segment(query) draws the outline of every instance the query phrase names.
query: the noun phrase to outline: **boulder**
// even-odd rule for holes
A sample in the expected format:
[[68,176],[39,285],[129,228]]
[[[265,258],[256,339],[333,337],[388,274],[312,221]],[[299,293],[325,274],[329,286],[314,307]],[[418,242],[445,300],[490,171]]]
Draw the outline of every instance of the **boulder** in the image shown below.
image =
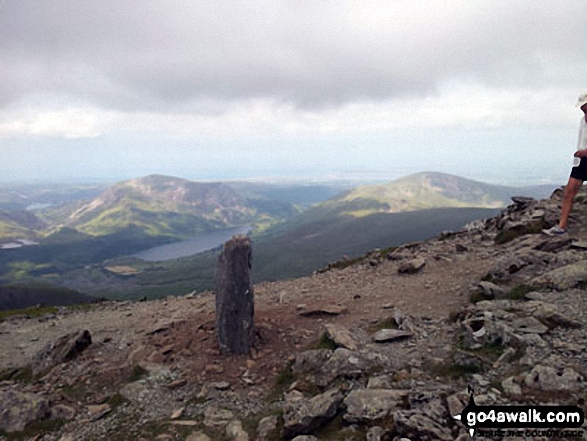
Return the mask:
[[273,415],[272,416],[268,416],[261,419],[258,425],[257,430],[257,436],[256,441],[271,441],[280,438],[279,434],[278,429],[279,420],[277,416]]
[[358,346],[354,338],[348,329],[340,325],[334,324],[326,324],[326,333],[327,337],[331,339],[335,343],[337,347],[345,348],[351,350],[356,350]]
[[535,318],[533,317],[521,317],[512,321],[511,325],[514,330],[518,332],[536,334],[543,334],[548,331],[548,327]]
[[227,437],[230,441],[249,441],[249,437],[247,432],[243,429],[241,420],[234,420],[227,424],[225,432]]
[[26,425],[32,422],[49,418],[51,416],[51,412],[48,401],[44,398],[32,393],[22,393],[11,388],[0,389],[0,401],[1,405],[0,418],[0,429],[8,433],[17,432],[24,430]]
[[435,399],[419,409],[394,411],[393,416],[397,435],[413,440],[420,440],[424,441],[433,440],[454,440],[455,438],[450,427],[454,427],[454,420],[448,411],[446,400],[442,399]]
[[479,287],[484,298],[487,299],[497,299],[502,298],[505,294],[505,290],[497,285],[491,282],[486,281],[482,281],[479,283]]
[[211,438],[201,431],[200,431],[190,434],[186,439],[186,441],[211,441]]
[[585,379],[579,374],[573,370],[567,367],[556,369],[550,366],[537,365],[524,377],[524,383],[527,387],[543,391],[554,391],[577,392],[585,389]]
[[219,409],[214,407],[208,407],[204,413],[204,422],[203,422],[206,427],[220,427],[225,425],[234,418],[234,414],[231,411],[223,409]]
[[345,399],[344,404],[347,410],[343,418],[348,423],[374,423],[390,417],[392,412],[403,407],[404,401],[410,392],[405,390],[373,389],[358,389],[350,392]]
[[374,334],[373,339],[376,343],[386,343],[405,339],[409,338],[413,336],[413,334],[409,332],[395,329],[382,329]]
[[535,278],[530,282],[532,286],[544,286],[558,291],[562,291],[574,288],[583,284],[587,283],[587,265],[585,261],[579,261],[550,271],[543,275]]
[[298,435],[310,434],[331,420],[337,413],[343,397],[337,387],[322,394],[317,395],[309,399],[305,398],[303,394],[295,390],[286,395],[284,407],[284,422],[283,433],[285,437],[294,437]]
[[37,374],[46,370],[56,365],[70,361],[75,358],[89,346],[92,342],[91,336],[89,330],[80,330],[62,336],[52,344],[46,346],[45,348],[35,355],[32,365],[33,372]]
[[418,257],[405,262],[401,263],[398,269],[398,273],[403,274],[414,274],[420,272],[423,268],[425,266],[426,262],[424,258]]
[[320,349],[318,350],[310,350],[301,352],[296,355],[292,370],[293,375],[297,377],[307,374],[319,372],[327,361],[332,355],[333,351],[325,349]]

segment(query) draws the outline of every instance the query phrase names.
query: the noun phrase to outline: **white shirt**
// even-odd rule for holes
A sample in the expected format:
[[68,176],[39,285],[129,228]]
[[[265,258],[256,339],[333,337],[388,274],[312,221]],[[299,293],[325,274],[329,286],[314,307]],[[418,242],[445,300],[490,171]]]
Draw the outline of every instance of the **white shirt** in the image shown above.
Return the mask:
[[[585,120],[585,116],[582,116],[580,123],[578,142],[577,146],[577,150],[583,150],[587,149],[587,123]],[[574,161],[573,165],[574,167],[579,165],[581,158],[574,157]]]

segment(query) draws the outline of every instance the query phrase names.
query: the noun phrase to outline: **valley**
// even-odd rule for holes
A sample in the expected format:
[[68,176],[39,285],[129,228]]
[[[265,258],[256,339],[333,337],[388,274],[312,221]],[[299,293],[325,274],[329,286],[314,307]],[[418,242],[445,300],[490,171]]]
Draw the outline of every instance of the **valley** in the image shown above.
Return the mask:
[[[47,284],[98,297],[133,300],[183,294],[213,289],[214,269],[221,239],[200,249],[191,247],[195,242],[230,231],[241,232],[246,225],[254,245],[256,282],[271,281],[309,275],[334,261],[353,258],[373,249],[389,249],[406,243],[424,240],[450,230],[456,230],[473,221],[493,216],[515,195],[546,196],[544,188],[515,188],[495,186],[439,173],[419,173],[387,183],[351,187],[348,182],[279,184],[258,182],[195,182],[167,176],[154,175],[122,182],[106,187],[70,187],[71,194],[62,186],[51,198],[38,190],[26,198],[27,206],[43,207],[26,210],[16,191],[3,190],[3,206],[15,208],[1,215],[0,243],[7,244],[25,238],[39,244],[0,250],[0,284]],[[150,258],[146,250],[189,247],[164,258]]]

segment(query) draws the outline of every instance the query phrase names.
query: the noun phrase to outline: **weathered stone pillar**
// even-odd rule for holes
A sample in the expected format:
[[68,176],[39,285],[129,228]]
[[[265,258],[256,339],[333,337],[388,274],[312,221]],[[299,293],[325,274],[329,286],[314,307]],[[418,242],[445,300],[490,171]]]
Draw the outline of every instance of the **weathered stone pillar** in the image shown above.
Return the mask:
[[248,354],[253,344],[254,316],[254,296],[252,282],[252,261],[251,240],[246,236],[241,235],[234,237],[225,243],[216,268],[216,329],[221,350],[241,354]]

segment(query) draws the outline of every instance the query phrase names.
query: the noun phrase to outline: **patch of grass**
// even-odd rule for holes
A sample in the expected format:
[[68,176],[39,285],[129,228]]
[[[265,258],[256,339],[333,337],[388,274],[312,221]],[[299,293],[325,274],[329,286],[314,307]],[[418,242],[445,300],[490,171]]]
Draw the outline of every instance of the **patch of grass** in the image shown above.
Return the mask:
[[310,349],[323,349],[334,350],[338,347],[335,342],[331,339],[330,339],[326,333],[323,333],[319,340],[315,343],[316,344],[311,345]]
[[292,368],[292,364],[288,364],[279,372],[275,380],[276,386],[281,387],[289,387],[293,383],[294,379]]
[[273,387],[269,393],[267,399],[269,402],[274,401],[281,399],[283,394],[291,385],[295,380],[292,369],[292,363],[288,363],[287,365],[282,368],[275,378],[275,382]]
[[496,343],[489,343],[479,348],[473,349],[469,349],[470,352],[480,356],[480,357],[494,361],[496,360],[505,352],[506,348],[504,345]]
[[140,366],[141,365],[134,365],[131,370],[131,374],[128,381],[130,382],[134,382],[139,380],[144,377],[147,373],[148,371]]
[[523,284],[519,284],[510,290],[503,298],[511,300],[522,300],[526,294],[536,290],[536,288],[530,285]]
[[324,426],[317,430],[315,435],[318,439],[326,441],[340,441],[347,440],[364,439],[364,435],[354,427],[345,426],[343,419],[343,414],[341,412]]
[[449,312],[448,318],[451,323],[457,323],[460,317],[460,311],[453,310]]
[[35,379],[32,369],[28,366],[18,368],[8,368],[0,370],[0,381],[15,381],[23,383],[32,383]]
[[120,406],[129,402],[129,400],[119,393],[118,392],[112,396],[107,400],[107,404],[109,404],[113,411]]
[[84,384],[78,383],[70,386],[65,386],[61,388],[61,393],[67,396],[76,401],[81,402],[85,402],[88,396],[87,390]]
[[443,378],[459,379],[473,374],[479,373],[480,369],[474,366],[464,366],[458,365],[454,363],[444,363],[440,364],[434,364],[429,367],[429,371],[431,375]]
[[58,307],[49,306],[51,307],[44,306],[36,307],[19,309],[3,311],[0,311],[0,321],[2,321],[9,317],[17,315],[22,315],[28,318],[33,318],[42,316],[50,314],[54,314],[58,312]]
[[529,234],[540,234],[546,226],[544,220],[540,220],[526,225],[521,225],[511,229],[507,230],[503,230],[499,232],[496,236],[494,240],[495,244],[504,244],[513,240],[519,237]]
[[9,441],[17,440],[30,439],[40,435],[44,435],[59,430],[65,423],[65,421],[60,419],[48,419],[44,420],[36,421],[26,425],[24,431],[8,433],[0,429],[0,437]]
[[494,276],[490,274],[487,274],[483,277],[482,277],[481,281],[484,281],[493,283],[497,285],[502,285],[508,283],[508,280],[506,279],[495,277]]
[[475,291],[470,294],[469,299],[470,303],[475,304],[486,299],[481,292]]

